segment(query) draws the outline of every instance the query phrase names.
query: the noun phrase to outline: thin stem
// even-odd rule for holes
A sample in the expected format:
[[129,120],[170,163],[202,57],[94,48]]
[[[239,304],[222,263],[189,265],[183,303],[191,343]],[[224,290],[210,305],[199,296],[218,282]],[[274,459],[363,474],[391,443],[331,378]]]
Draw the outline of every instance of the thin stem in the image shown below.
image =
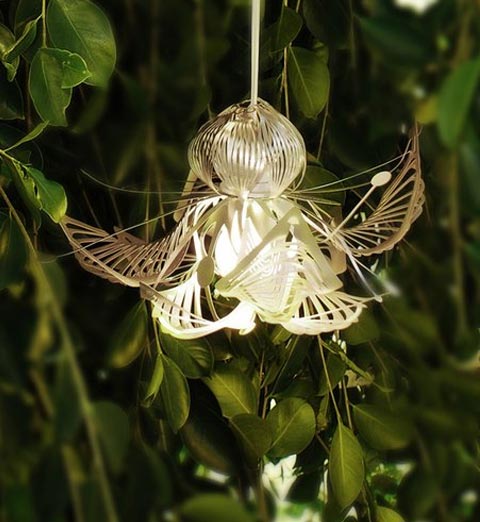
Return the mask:
[[[100,140],[98,134],[94,129],[89,134],[92,148],[97,157],[98,163],[107,181],[111,181],[106,168],[101,148]],[[114,193],[110,189],[108,192],[117,221],[118,224],[121,228],[123,225],[122,220]],[[81,85],[79,88],[80,96],[85,107],[87,103],[86,95]]]
[[46,17],[46,0],[42,0],[42,15],[41,13],[42,21],[42,47],[47,47],[47,38]]
[[[72,377],[78,396],[93,456],[93,462],[98,478],[101,493],[105,506],[106,518],[107,522],[119,522],[105,468],[95,424],[93,412],[84,380],[76,357],[75,350],[62,313],[48,279],[42,267],[27,231],[16,210],[4,190],[0,186],[0,195],[4,200],[20,230],[29,251],[33,275],[48,299],[52,316],[57,326],[65,356],[70,368]],[[8,157],[3,151],[0,155]]]
[[465,302],[463,259],[462,253],[463,247],[462,243],[461,218],[459,204],[458,158],[456,154],[452,154],[446,163],[450,177],[449,181],[450,189],[450,200],[449,204],[450,208],[450,220],[451,238],[453,249],[453,269],[455,296],[457,304],[457,328],[460,335],[464,334],[468,328],[467,312]]
[[75,457],[74,450],[68,445],[63,445],[61,449],[63,459],[66,471],[67,478],[72,499],[72,504],[76,522],[85,522],[84,510],[83,510],[81,494],[81,485],[78,478],[78,473],[75,467]]
[[[67,445],[63,445],[61,449],[62,456],[71,495],[73,512],[76,522],[84,522],[83,509],[78,484],[78,473],[76,473],[73,449]],[[55,412],[54,405],[40,370],[35,368],[30,371],[30,377],[37,391],[38,396],[48,418],[53,419]]]
[[353,9],[352,0],[349,0],[349,6],[348,4],[349,12],[349,36],[351,51],[350,58],[351,56],[351,66],[353,70],[357,70],[357,55],[355,37],[355,28],[354,13]]
[[[152,318],[152,324],[154,332],[156,346],[157,348],[157,353],[158,355],[162,354],[162,352],[160,340],[157,328],[158,328],[158,325],[156,320]],[[152,311],[153,309],[153,304],[152,306]]]
[[285,114],[288,119],[290,119],[290,105],[289,101],[288,82],[288,49],[291,47],[289,46],[283,50],[283,61],[282,82],[282,86],[284,94],[285,106]]
[[9,154],[2,149],[0,149],[0,157],[2,157],[6,159],[11,162],[16,163],[17,161],[14,157]]
[[[288,119],[290,119],[290,108],[288,86],[288,54],[291,44],[283,49],[283,63],[281,83],[280,92],[280,99],[283,90],[285,106],[285,114]],[[288,8],[288,0],[284,0],[282,9],[284,8]],[[299,4],[296,5],[299,7]]]
[[342,423],[342,420],[340,412],[333,393],[333,390],[328,372],[325,355],[324,353],[322,341],[320,336],[317,336],[319,349],[325,376],[327,384],[337,418],[338,423]]
[[259,515],[262,522],[268,522],[269,518],[263,482],[263,462],[261,460],[258,468],[257,485],[257,499]]
[[251,95],[250,106],[257,105],[258,97],[259,60],[260,36],[260,24],[261,20],[260,16],[261,0],[252,0],[252,4],[251,17],[252,21],[251,36]]
[[326,444],[319,435],[320,434],[316,433],[315,436],[316,439],[323,448],[325,450],[327,457],[330,453],[330,450]]
[[352,431],[353,429],[353,424],[351,416],[350,407],[350,402],[349,402],[347,386],[346,381],[342,382],[342,387],[344,395],[345,407],[347,415],[347,421],[349,426]]
[[[201,84],[204,88],[208,87],[207,67],[206,58],[206,45],[204,11],[204,0],[196,0],[196,10],[195,17],[197,33],[197,43],[199,63],[199,69]],[[210,102],[207,105],[207,110],[209,119],[213,118]]]
[[321,155],[323,148],[324,141],[325,137],[326,125],[329,112],[329,98],[328,96],[324,112],[323,119],[320,138],[319,143],[317,154],[317,160],[320,160]]
[[162,172],[158,155],[157,138],[157,132],[155,123],[153,120],[149,125],[147,131],[147,138],[145,142],[145,153],[148,164],[150,180],[153,175],[153,179],[157,185],[158,203],[162,228],[165,232],[166,228],[165,214],[166,215],[162,194]]

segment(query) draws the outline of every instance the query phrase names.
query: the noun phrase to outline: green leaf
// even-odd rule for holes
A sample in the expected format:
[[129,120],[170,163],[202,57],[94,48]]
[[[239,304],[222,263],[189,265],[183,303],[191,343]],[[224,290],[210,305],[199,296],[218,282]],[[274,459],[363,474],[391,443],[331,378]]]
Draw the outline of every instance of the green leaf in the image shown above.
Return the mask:
[[480,59],[466,61],[448,75],[440,90],[437,109],[438,127],[440,137],[445,146],[452,148],[456,146],[464,129],[466,120],[479,82],[480,74]]
[[83,111],[70,130],[76,134],[83,134],[91,131],[103,116],[108,105],[109,93],[107,90],[101,89],[103,90],[97,89],[90,94],[90,96],[87,100]]
[[322,397],[322,398],[319,404],[318,411],[316,416],[316,420],[317,430],[320,431],[327,429],[329,423],[328,414],[329,404],[330,400],[330,396],[327,394]]
[[293,379],[289,385],[279,393],[275,393],[274,398],[283,399],[292,397],[296,397],[301,398],[307,400],[315,395],[315,387],[312,378],[304,378],[298,377]]
[[353,411],[355,423],[360,434],[371,447],[378,450],[400,449],[408,445],[412,438],[413,434],[412,425],[404,415],[395,414],[383,408],[370,404],[361,404],[354,407]]
[[53,401],[54,417],[53,424],[56,444],[60,447],[63,443],[72,441],[78,432],[82,424],[82,413],[77,389],[76,389],[71,369],[65,356],[58,361],[56,368],[55,383],[52,396]]
[[38,202],[38,208],[46,212],[54,222],[58,223],[62,219],[66,212],[67,208],[67,200],[65,192],[63,188],[59,183],[46,179],[43,173],[34,167],[24,166],[24,170],[30,179],[33,180],[34,186],[34,194]]
[[250,414],[242,414],[234,416],[230,420],[230,425],[244,451],[249,462],[255,464],[256,460],[264,456],[272,445],[273,436],[269,425],[262,419],[256,415]]
[[253,385],[246,375],[239,370],[226,365],[220,365],[209,378],[205,379],[205,382],[215,396],[225,417],[229,418],[242,413],[256,413],[257,407],[257,395]]
[[438,500],[441,493],[438,482],[438,477],[418,466],[405,475],[398,489],[397,496],[397,505],[409,520],[422,520],[429,519],[433,509]]
[[38,521],[36,504],[32,490],[28,484],[23,484],[20,482],[7,484],[2,489],[2,516],[8,520],[19,520],[23,522],[36,522]]
[[42,134],[44,130],[48,127],[49,122],[42,122],[38,124],[27,134],[4,150],[6,151],[10,151],[22,145],[35,139]]
[[205,339],[185,340],[180,340],[161,332],[160,342],[162,347],[166,353],[178,366],[184,375],[189,378],[201,378],[209,375],[213,369],[214,359],[212,350],[208,343]]
[[322,482],[323,474],[321,468],[313,472],[301,474],[295,480],[288,492],[287,498],[289,502],[304,504],[317,501],[319,493],[319,489]]
[[389,65],[406,66],[417,66],[422,65],[429,59],[432,54],[432,50],[428,41],[425,37],[425,34],[400,20],[394,17],[386,16],[373,18],[360,18],[360,26],[368,42],[372,47]]
[[29,80],[29,89],[32,100],[38,113],[44,121],[49,121],[51,125],[67,126],[65,111],[71,100],[72,88],[78,85],[91,75],[83,59],[78,55],[65,50],[41,48],[36,54],[31,65]]
[[328,69],[322,58],[314,52],[309,50],[297,47],[289,47],[288,60],[289,69],[288,80],[292,95],[296,102],[301,112],[308,118],[315,118],[324,108],[328,99],[330,84],[330,77]]
[[[25,133],[21,132],[16,128],[4,123],[0,122],[0,148],[11,151],[9,154],[21,163],[29,164],[41,169],[43,165],[43,158],[41,152],[36,143],[32,141],[29,143],[22,144],[14,149],[10,148],[25,137]],[[9,161],[5,160],[4,164],[6,165]],[[10,168],[14,168],[11,164]]]
[[352,504],[359,494],[363,485],[364,475],[364,465],[361,446],[355,436],[350,429],[341,424],[339,424],[333,436],[328,465],[330,483],[336,500],[341,510],[342,509]]
[[302,27],[303,23],[302,18],[295,10],[282,5],[282,7],[279,19],[273,25],[266,29],[263,38],[266,39],[270,38],[270,43],[269,48],[270,52],[275,52],[283,50],[286,47],[296,38]]
[[96,5],[88,0],[51,0],[47,12],[47,24],[50,37],[55,47],[68,50],[79,55],[84,59],[91,74],[86,83],[105,87],[114,69],[116,57],[116,47],[110,22],[104,12]]
[[154,400],[160,388],[160,386],[163,380],[164,372],[163,360],[160,354],[158,354],[155,363],[151,378],[144,398],[142,402],[144,406],[149,406]]
[[15,13],[15,31],[16,35],[25,23],[32,19],[38,18],[41,14],[42,10],[41,2],[38,2],[38,0],[19,0]]
[[320,41],[325,43],[329,46],[343,49],[347,47],[351,21],[348,0],[337,0],[334,2],[326,2],[315,0],[304,0],[302,3],[302,11],[306,26],[312,35]]
[[199,388],[198,384],[192,396],[192,403],[189,416],[186,422],[180,430],[181,437],[192,458],[200,464],[215,471],[228,475],[234,474],[238,470],[241,460],[241,455],[239,451],[233,434],[224,418],[221,414],[213,396],[208,390]]
[[62,307],[65,306],[68,300],[68,291],[66,275],[59,261],[53,260],[48,256],[48,261],[43,266],[43,270],[49,281],[53,293],[58,302]]
[[148,339],[148,314],[145,301],[141,300],[129,311],[125,317],[116,328],[111,338],[108,360],[110,365],[116,368],[124,367],[131,363],[141,352],[146,346]]
[[423,125],[427,125],[436,121],[437,121],[438,105],[438,94],[433,94],[419,101],[415,109],[414,115],[415,119],[419,124]]
[[4,25],[0,23],[0,59],[7,71],[7,77],[8,81],[12,81],[15,77],[20,61],[18,57],[11,62],[5,59],[5,55],[8,51],[15,43],[15,37],[11,31]]
[[272,432],[273,436],[272,446],[269,452],[270,457],[278,458],[299,453],[306,448],[311,441],[315,433],[315,415],[311,406],[303,400],[298,398],[288,398],[278,403],[269,413],[266,420]]
[[111,402],[102,401],[93,403],[96,428],[108,462],[113,472],[118,474],[123,468],[124,464],[124,460],[130,439],[129,422],[127,415],[120,407]]
[[459,148],[460,158],[463,176],[462,189],[462,194],[465,207],[472,209],[472,214],[480,215],[480,185],[478,182],[478,174],[480,171],[480,138],[477,134],[473,125],[469,125],[465,132],[465,136]]
[[23,119],[24,117],[23,96],[19,86],[16,81],[8,82],[5,71],[0,70],[0,119],[5,120]]
[[350,345],[358,345],[378,338],[380,334],[378,325],[372,313],[368,309],[363,311],[358,321],[342,332],[341,337]]
[[0,291],[11,284],[20,280],[23,276],[24,269],[27,258],[27,254],[26,247],[20,230],[12,217],[0,211]]
[[255,518],[247,512],[243,506],[237,501],[225,495],[217,493],[205,493],[189,499],[180,506],[179,511],[182,521],[189,522],[254,522]]
[[63,70],[62,88],[66,89],[78,86],[91,76],[86,64],[82,57],[77,54],[58,49],[57,52],[62,54],[63,58],[62,62]]
[[71,102],[72,90],[63,88],[64,69],[62,63],[62,53],[58,53],[58,50],[52,49],[42,48],[35,55],[32,62],[29,75],[29,92],[36,110],[40,117],[45,121],[49,121],[51,125],[58,126],[67,126],[67,122],[65,111]]
[[188,417],[190,406],[190,393],[187,380],[178,367],[169,357],[162,355],[164,374],[160,389],[164,411],[170,426],[175,433],[185,424]]
[[344,375],[346,370],[346,363],[339,357],[334,354],[329,353],[326,359],[326,366],[329,378],[329,382],[328,382],[325,373],[325,371],[322,367],[319,383],[318,394],[322,396],[329,393],[329,383],[333,390],[337,385],[340,381]]
[[311,34],[320,41],[324,41],[325,32],[324,27],[326,25],[325,20],[321,11],[321,3],[315,0],[304,0],[302,3],[302,10],[306,25]]
[[404,518],[396,512],[388,508],[381,506],[377,506],[376,513],[376,522],[405,522]]
[[296,456],[294,469],[296,473],[305,474],[312,473],[323,469],[323,466],[328,455],[326,446],[322,445],[319,438],[314,438],[306,449]]
[[9,161],[4,163],[6,166],[23,201],[29,210],[35,223],[40,227],[41,221],[41,216],[40,212],[41,208],[41,204],[37,196],[35,183],[25,170],[23,165],[16,161]]
[[301,189],[319,188],[315,195],[325,199],[325,205],[322,205],[327,209],[332,208],[332,204],[343,204],[345,200],[345,195],[346,191],[343,184],[337,176],[331,172],[320,166],[308,165],[306,169],[304,178],[302,180]]
[[311,337],[307,335],[303,336],[295,336],[289,340],[285,348],[282,348],[282,358],[284,361],[276,379],[275,386],[275,390],[281,390],[290,385],[294,376],[298,373],[302,366],[311,345]]
[[28,22],[24,25],[21,35],[18,38],[5,52],[3,58],[6,62],[13,63],[23,53],[31,46],[35,39],[37,34],[37,23],[40,18],[37,18]]

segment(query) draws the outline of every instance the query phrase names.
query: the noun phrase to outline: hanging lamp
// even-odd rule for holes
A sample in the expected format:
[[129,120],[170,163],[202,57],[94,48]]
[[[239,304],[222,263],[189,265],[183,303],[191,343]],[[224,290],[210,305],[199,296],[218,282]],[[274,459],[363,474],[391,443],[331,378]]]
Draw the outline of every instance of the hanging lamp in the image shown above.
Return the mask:
[[140,288],[142,297],[152,303],[153,315],[166,333],[185,339],[200,337],[225,328],[231,328],[245,334],[253,329],[257,320],[280,325],[292,333],[313,335],[344,329],[356,321],[369,300],[380,297],[373,292],[367,297],[351,295],[344,291],[340,276],[350,265],[365,282],[364,273],[368,268],[361,259],[386,251],[400,241],[421,212],[424,199],[424,185],[421,174],[417,132],[413,133],[397,169],[377,173],[369,180],[368,189],[351,211],[343,219],[338,212],[328,212],[319,201],[314,190],[301,191],[300,186],[306,167],[306,150],[303,138],[291,122],[258,96],[260,0],[252,0],[251,99],[229,107],[204,125],[191,142],[188,153],[191,174],[175,216],[177,223],[172,232],[162,239],[148,243],[125,232],[109,233],[66,216],[61,224],[77,258],[84,269],[113,282]]

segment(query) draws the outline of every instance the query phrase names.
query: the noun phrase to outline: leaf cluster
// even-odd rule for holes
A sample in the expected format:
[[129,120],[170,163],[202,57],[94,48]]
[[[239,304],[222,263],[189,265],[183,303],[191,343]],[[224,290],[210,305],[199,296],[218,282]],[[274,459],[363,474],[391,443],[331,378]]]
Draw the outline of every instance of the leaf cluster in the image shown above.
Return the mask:
[[[479,9],[476,2],[441,0],[420,14],[396,1],[374,2],[324,1],[266,2],[263,17],[260,94],[297,125],[307,144],[309,162],[304,187],[340,181],[400,154],[403,130],[420,121],[427,208],[404,244],[374,268],[396,294],[362,315],[360,322],[338,335],[319,338],[298,337],[261,324],[246,338],[227,331],[199,341],[177,341],[160,330],[136,292],[94,278],[78,268],[56,223],[68,213],[109,230],[134,226],[132,232],[146,239],[163,235],[174,225],[170,214],[188,173],[185,147],[203,122],[232,103],[248,98],[249,4],[241,0],[158,1],[14,0],[0,2],[0,458],[0,519],[10,522],[117,520],[251,521],[322,517],[326,522],[474,521],[480,518],[478,440],[480,422],[478,368],[480,300],[480,162]],[[349,194],[327,193],[324,204],[352,206]]]

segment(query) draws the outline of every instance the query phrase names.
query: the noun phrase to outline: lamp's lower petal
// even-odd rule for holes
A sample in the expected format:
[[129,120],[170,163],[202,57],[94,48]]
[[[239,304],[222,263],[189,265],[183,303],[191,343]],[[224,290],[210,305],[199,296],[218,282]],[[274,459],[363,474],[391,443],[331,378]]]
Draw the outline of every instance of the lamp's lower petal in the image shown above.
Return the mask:
[[295,334],[301,335],[305,334],[312,335],[316,335],[337,330],[345,329],[358,320],[359,316],[366,304],[370,299],[350,295],[343,292],[335,291],[330,294],[322,295],[313,295],[304,299],[298,310],[292,318],[288,321],[281,323],[284,328]]
[[[197,281],[196,273],[185,282],[173,288],[161,292],[142,284],[141,289],[142,296],[153,303],[152,316],[158,320],[163,330],[174,337],[185,339],[192,339],[204,336],[225,328],[238,329],[243,335],[254,329],[256,313],[252,306],[247,303],[238,303],[233,310],[223,317],[218,317],[217,312],[212,302],[207,289],[201,288]],[[209,315],[216,318],[212,319],[206,316],[205,308],[209,311]],[[209,306],[204,306],[210,300]]]

